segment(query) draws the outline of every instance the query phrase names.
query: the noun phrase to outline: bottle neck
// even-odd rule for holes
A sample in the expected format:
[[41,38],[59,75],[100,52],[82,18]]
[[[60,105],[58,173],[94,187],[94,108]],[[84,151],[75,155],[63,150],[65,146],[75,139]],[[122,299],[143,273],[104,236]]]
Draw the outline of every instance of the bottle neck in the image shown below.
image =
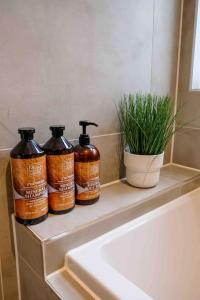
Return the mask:
[[21,140],[23,141],[27,141],[25,142],[33,140],[33,134],[28,133],[24,132],[25,133],[21,133]]
[[64,135],[62,135],[58,132],[52,132],[52,137],[56,138],[60,138]]
[[79,138],[79,143],[81,146],[85,146],[90,144],[90,139],[89,135],[85,134],[81,134]]

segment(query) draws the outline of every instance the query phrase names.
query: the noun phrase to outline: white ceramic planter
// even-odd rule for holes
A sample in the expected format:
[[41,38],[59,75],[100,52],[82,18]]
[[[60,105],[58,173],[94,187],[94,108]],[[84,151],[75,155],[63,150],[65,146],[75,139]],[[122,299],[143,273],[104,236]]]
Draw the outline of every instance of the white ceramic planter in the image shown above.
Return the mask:
[[145,188],[149,188],[157,185],[159,181],[160,175],[160,168],[161,168],[163,164],[164,152],[158,155],[140,155],[132,154],[126,151],[124,151],[124,162],[126,169],[126,177],[129,184],[134,186],[136,187]]

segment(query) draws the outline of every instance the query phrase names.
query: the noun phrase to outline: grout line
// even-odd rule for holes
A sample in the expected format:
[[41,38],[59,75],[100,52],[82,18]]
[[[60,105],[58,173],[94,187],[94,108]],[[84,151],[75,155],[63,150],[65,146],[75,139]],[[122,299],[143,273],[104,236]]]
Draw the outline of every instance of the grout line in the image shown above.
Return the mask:
[[20,279],[19,262],[19,256],[17,244],[16,229],[15,222],[15,218],[13,213],[12,216],[12,222],[13,234],[14,244],[15,254],[16,266],[17,280],[18,294],[19,300],[21,300],[22,299],[21,294],[21,288]]
[[98,138],[110,136],[116,135],[120,135],[123,133],[121,132],[115,132],[117,133],[112,133],[99,135],[95,136],[91,136],[91,140],[93,138]]
[[199,94],[200,90],[200,89],[192,89],[189,91],[193,93],[198,92]]
[[[102,134],[103,135],[90,136],[91,139],[98,138],[113,136],[121,135],[123,133],[121,132],[112,132],[114,133]],[[12,150],[12,148],[0,148],[0,152],[8,152]],[[77,138],[71,139],[69,139],[69,142],[73,142],[78,140],[78,136]],[[44,145],[44,143],[40,143],[40,145]]]
[[[178,89],[180,69],[180,64],[181,46],[182,31],[183,21],[183,12],[184,0],[181,0],[181,4],[180,19],[179,31],[178,44],[177,62],[176,71],[176,78],[175,89],[174,106],[174,112],[172,113],[176,114],[177,110],[178,98]],[[170,162],[173,163],[173,159],[174,149],[175,138],[174,134],[173,134],[171,142],[171,149],[170,158]],[[174,126],[174,130],[176,126],[176,124],[175,123]]]
[[169,163],[163,164],[164,165],[160,168],[162,169],[166,167],[173,165],[172,164],[170,161]]
[[44,241],[41,241],[42,248],[42,252],[43,264],[43,275],[46,280],[47,273],[46,270],[47,270],[46,261],[45,255],[46,251],[46,249]]
[[12,148],[0,148],[0,151],[4,152],[8,152],[11,151]]
[[200,130],[200,128],[196,127],[188,126],[184,126],[180,129],[189,129],[196,130]]
[[[121,132],[117,132],[115,133],[111,133],[105,134],[94,136],[90,136],[90,139],[99,138],[113,136],[117,135],[121,135],[123,133]],[[80,138],[75,138],[73,139],[69,139],[70,142],[76,141]]]
[[119,179],[118,179],[114,181],[109,182],[101,185],[101,189],[102,188],[115,184],[120,182],[124,180],[125,178],[126,177]]
[[200,172],[200,169],[189,167],[188,166],[175,163],[172,163],[171,165],[186,169],[188,170]]
[[37,278],[39,281],[43,283],[43,278],[41,278],[38,274],[36,270],[35,272],[35,269],[28,263],[24,257],[20,254],[19,256],[21,261],[27,266],[25,267],[28,267]]

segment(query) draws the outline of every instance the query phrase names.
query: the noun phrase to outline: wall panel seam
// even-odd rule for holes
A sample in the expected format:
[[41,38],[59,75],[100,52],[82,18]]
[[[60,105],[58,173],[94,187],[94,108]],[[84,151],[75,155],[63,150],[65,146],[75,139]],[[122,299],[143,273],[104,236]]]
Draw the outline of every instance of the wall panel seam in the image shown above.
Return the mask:
[[[178,93],[179,78],[180,70],[180,61],[182,36],[183,17],[183,14],[184,0],[181,0],[181,8],[180,13],[179,28],[178,45],[177,57],[176,74],[175,92],[174,101],[174,115],[177,111]],[[174,152],[174,148],[175,138],[173,134],[172,139],[171,146],[170,161],[172,164],[173,162]],[[176,125],[176,123],[174,126],[174,130]]]
[[[112,136],[117,136],[122,134],[122,132],[115,132],[113,133],[103,134],[94,136],[90,136],[91,139],[101,138],[106,137],[104,138]],[[0,148],[0,152],[10,152],[12,149],[13,148]],[[78,141],[78,137],[71,139],[68,140],[71,142]],[[39,144],[41,145],[45,144],[43,143]]]

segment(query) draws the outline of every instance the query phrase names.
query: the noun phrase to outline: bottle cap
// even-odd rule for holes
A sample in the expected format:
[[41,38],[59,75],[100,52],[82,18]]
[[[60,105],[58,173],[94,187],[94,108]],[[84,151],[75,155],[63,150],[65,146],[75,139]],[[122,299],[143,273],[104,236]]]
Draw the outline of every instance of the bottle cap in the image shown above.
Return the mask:
[[50,125],[50,129],[52,132],[52,136],[55,137],[59,137],[63,136],[63,133],[65,129],[65,126],[63,125],[52,125],[51,127]]
[[35,128],[29,127],[22,127],[24,128],[20,128],[19,127],[18,132],[20,135],[22,140],[27,140],[25,141],[29,140],[32,140],[35,132]]
[[79,142],[79,144],[82,146],[91,144],[90,143],[90,138],[88,134],[86,132],[87,125],[88,126],[92,125],[97,127],[99,126],[95,123],[91,122],[84,120],[86,121],[81,121],[80,120],[79,125],[82,126],[83,131],[81,135],[80,133]]

